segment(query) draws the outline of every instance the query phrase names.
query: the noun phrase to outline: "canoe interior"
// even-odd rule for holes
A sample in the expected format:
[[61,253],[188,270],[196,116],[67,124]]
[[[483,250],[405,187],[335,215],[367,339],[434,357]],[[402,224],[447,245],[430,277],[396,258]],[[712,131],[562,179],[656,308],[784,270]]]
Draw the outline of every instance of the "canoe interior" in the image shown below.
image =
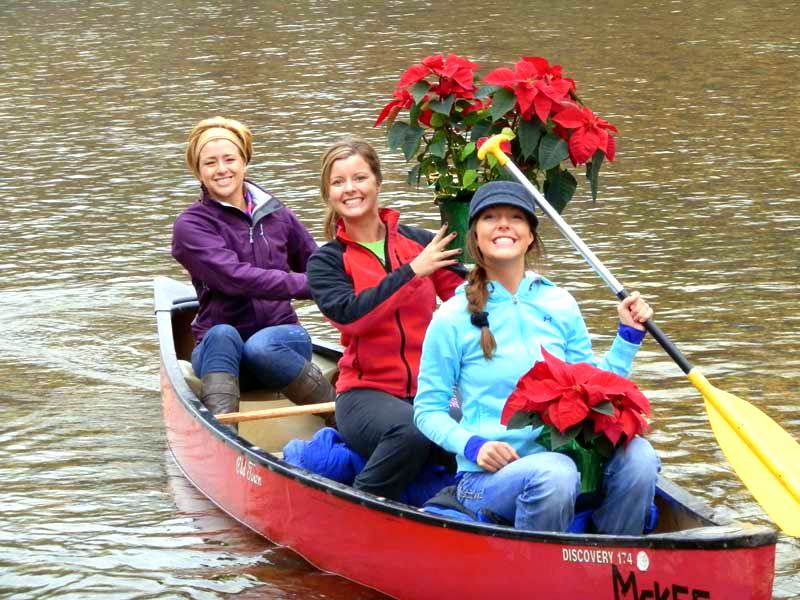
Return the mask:
[[[678,534],[691,531],[691,538],[713,538],[716,534],[726,537],[736,530],[751,530],[758,535],[745,545],[761,545],[775,539],[775,533],[771,530],[715,517],[712,510],[696,497],[667,479],[660,477],[655,501],[659,509],[658,527],[653,534]],[[160,340],[162,347],[162,362],[175,357],[181,368],[190,369],[189,362],[194,343],[190,325],[196,313],[197,305],[192,287],[160,276],[156,281],[156,312],[168,312],[171,324],[171,341],[174,345],[174,355],[163,347],[169,340]],[[239,424],[239,435],[259,449],[267,452],[274,458],[281,458],[284,445],[291,439],[308,439],[325,423],[315,415],[251,421]],[[290,401],[277,392],[253,391],[242,393],[240,411],[247,411],[291,405]],[[335,381],[339,348],[335,345],[315,340],[313,359],[331,381]],[[189,399],[194,400],[200,383],[189,373],[186,381],[190,390]],[[418,508],[408,507],[410,511],[418,514]],[[315,477],[315,481],[328,481],[321,477]]]

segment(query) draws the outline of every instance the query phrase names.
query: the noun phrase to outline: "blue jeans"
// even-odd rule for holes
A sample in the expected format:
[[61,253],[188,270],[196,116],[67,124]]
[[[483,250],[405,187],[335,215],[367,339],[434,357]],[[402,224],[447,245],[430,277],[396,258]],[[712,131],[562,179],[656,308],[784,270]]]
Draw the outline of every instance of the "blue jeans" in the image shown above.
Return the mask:
[[[464,506],[473,511],[488,510],[514,524],[515,528],[540,531],[566,531],[574,519],[574,507],[580,488],[580,476],[572,460],[565,455],[553,452],[542,452],[522,457],[494,473],[482,472],[464,472],[458,485],[457,498]],[[660,462],[651,445],[644,438],[636,437],[625,447],[619,447],[604,468],[602,503],[592,516],[596,529],[603,534],[639,535],[643,531],[645,520],[653,500]]]
[[201,378],[209,372],[225,372],[239,377],[241,390],[260,388],[279,390],[285,388],[297,377],[307,361],[311,360],[312,344],[308,333],[301,325],[278,325],[265,328],[244,340],[234,327],[221,323],[208,330],[201,341],[193,350],[191,363],[196,375]]

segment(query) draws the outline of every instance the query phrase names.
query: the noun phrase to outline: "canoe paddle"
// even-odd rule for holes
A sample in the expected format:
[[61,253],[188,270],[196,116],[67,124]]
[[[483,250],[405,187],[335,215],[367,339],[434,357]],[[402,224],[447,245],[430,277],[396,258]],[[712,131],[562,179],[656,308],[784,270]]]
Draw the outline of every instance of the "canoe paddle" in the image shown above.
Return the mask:
[[237,412],[220,414],[216,415],[216,419],[223,423],[238,423],[246,421],[312,414],[317,414],[335,412],[335,402],[327,402],[314,404],[282,407],[245,412]]
[[[677,364],[703,396],[710,424],[720,447],[738,476],[764,510],[785,534],[800,538],[800,445],[779,425],[755,406],[738,397],[715,388],[683,355],[671,341],[651,320],[644,324],[647,330]],[[629,294],[550,204],[500,148],[500,144],[508,139],[499,133],[486,141],[477,152],[480,161],[490,154],[533,195],[537,204],[620,300]]]

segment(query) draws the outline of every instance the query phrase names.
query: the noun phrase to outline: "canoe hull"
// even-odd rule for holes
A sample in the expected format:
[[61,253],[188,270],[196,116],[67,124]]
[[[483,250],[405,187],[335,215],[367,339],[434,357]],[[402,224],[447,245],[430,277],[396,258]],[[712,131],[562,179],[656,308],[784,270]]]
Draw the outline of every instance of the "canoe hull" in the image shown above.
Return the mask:
[[425,522],[426,517],[376,509],[326,490],[322,477],[317,485],[286,475],[277,460],[272,464],[250,455],[251,451],[225,439],[221,432],[206,426],[183,403],[162,368],[162,400],[169,444],[179,466],[194,485],[228,514],[274,543],[289,547],[322,570],[329,571],[398,598],[442,600],[448,598],[587,598],[603,600],[658,598],[669,599],[771,599],[774,568],[774,543],[734,549],[657,548],[639,542],[627,544],[618,537],[613,543],[589,542],[587,536],[553,536],[542,541],[487,532],[487,527],[452,523],[450,527]]
[[438,518],[405,505],[372,496],[292,466],[235,435],[211,417],[185,382],[177,357],[191,352],[182,338],[177,355],[173,326],[187,327],[193,312],[185,287],[160,277],[156,282],[156,310],[161,351],[161,393],[168,445],[183,473],[205,496],[242,524],[275,543],[292,549],[317,567],[400,599],[433,600],[484,598],[540,598],[610,600],[771,599],[777,534],[771,529],[735,523],[717,524],[706,507],[680,488],[664,479],[659,482],[660,501],[670,508],[674,529],[646,536],[609,536],[528,532],[510,528]]

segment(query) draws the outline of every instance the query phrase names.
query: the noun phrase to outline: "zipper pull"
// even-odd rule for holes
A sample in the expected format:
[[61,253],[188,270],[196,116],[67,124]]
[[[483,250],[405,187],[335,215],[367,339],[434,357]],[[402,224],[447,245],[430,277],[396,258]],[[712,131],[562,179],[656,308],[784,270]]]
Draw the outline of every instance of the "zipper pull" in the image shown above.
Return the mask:
[[518,305],[518,299],[516,295],[512,295],[512,303],[516,305],[517,303]]
[[252,245],[253,241],[253,229],[252,225],[249,229],[249,241]]

